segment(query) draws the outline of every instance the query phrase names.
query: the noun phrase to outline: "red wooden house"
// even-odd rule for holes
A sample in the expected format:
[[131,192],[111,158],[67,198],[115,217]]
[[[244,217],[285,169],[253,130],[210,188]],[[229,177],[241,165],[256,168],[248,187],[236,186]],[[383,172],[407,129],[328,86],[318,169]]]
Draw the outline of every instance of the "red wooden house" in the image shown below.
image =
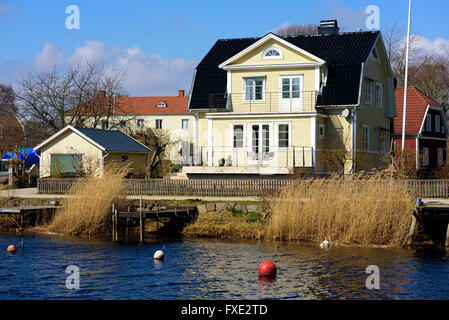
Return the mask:
[[[417,170],[421,170],[429,172],[441,165],[442,166],[446,163],[447,153],[448,126],[442,107],[415,87],[409,87],[407,91],[406,127],[405,134],[405,149],[413,150],[407,155],[412,154],[415,158]],[[393,131],[391,136],[393,145],[396,144],[396,150],[400,150],[402,143],[402,131],[404,88],[397,87],[395,91],[396,103],[396,116],[393,121]]]

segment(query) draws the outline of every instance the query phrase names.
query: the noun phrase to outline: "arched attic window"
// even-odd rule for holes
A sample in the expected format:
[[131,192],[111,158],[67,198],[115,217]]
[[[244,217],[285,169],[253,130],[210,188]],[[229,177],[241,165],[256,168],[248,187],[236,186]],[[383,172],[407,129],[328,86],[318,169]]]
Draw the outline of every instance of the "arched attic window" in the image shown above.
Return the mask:
[[166,107],[167,106],[165,102],[159,102],[157,105],[157,107]]
[[282,53],[279,49],[274,47],[270,47],[264,51],[262,55],[262,59],[281,59],[283,58]]

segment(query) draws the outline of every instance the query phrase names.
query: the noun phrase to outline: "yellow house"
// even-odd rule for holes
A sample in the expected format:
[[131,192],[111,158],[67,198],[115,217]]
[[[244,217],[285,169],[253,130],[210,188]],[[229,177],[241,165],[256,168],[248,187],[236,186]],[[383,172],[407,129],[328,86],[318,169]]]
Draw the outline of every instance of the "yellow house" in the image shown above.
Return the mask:
[[34,148],[35,152],[40,152],[40,166],[39,178],[54,176],[75,176],[85,171],[96,172],[99,176],[103,175],[105,165],[112,162],[127,162],[133,169],[144,168],[146,155],[152,151],[148,148],[119,130],[106,130],[79,128],[67,126]]
[[176,164],[183,164],[192,162],[191,158],[193,142],[193,137],[195,117],[187,109],[188,99],[184,94],[184,90],[179,90],[177,96],[173,96],[113,97],[105,96],[105,91],[100,91],[96,100],[101,102],[106,105],[102,112],[97,111],[92,115],[88,108],[74,108],[68,112],[67,118],[76,117],[74,123],[78,123],[82,126],[98,128],[106,130],[112,130],[117,129],[132,135],[141,130],[145,130],[149,128],[167,132],[173,144],[162,156]]
[[394,84],[391,70],[380,31],[340,33],[336,20],[322,21],[317,35],[306,35],[281,37],[271,33],[261,38],[219,39],[196,68],[192,85],[188,109],[195,116],[194,149],[193,166],[182,168],[189,178],[258,178],[287,178],[298,172],[305,173],[352,172],[380,167],[389,147],[390,122],[395,113]]

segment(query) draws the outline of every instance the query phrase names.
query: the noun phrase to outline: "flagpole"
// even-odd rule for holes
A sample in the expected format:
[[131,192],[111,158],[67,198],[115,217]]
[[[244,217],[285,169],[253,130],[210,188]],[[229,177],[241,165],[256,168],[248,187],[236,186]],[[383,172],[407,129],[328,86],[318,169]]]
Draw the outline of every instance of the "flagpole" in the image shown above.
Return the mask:
[[405,71],[404,90],[404,94],[403,111],[402,132],[402,152],[404,149],[405,143],[405,139],[406,117],[407,98],[408,80],[408,73],[409,51],[410,37],[411,15],[411,0],[409,0],[408,24],[407,38],[406,51],[406,62]]

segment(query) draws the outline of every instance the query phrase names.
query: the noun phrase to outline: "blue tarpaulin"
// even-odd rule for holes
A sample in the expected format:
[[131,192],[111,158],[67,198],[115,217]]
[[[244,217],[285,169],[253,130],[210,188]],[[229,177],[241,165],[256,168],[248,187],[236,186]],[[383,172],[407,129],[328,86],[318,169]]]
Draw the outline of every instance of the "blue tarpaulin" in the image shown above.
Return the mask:
[[[35,153],[33,148],[22,148],[24,149],[20,149],[20,161],[25,161],[25,166],[28,170],[33,164],[35,164],[39,163],[39,158]],[[3,155],[2,160],[5,159],[17,159],[17,156],[15,152],[8,152]],[[3,170],[7,170],[6,166],[4,165],[3,160],[0,165],[2,169]]]

